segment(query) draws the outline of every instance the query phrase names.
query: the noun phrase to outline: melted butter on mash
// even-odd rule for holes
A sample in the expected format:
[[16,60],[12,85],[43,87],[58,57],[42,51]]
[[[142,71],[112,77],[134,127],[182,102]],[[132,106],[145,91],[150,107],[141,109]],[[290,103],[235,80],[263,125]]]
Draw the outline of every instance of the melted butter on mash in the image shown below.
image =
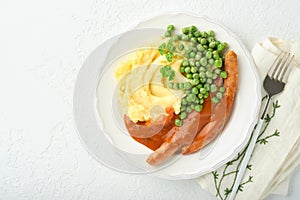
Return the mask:
[[145,50],[139,50],[128,55],[115,69],[114,74],[118,82],[118,100],[120,105],[125,108],[125,111],[128,116],[133,122],[155,120],[159,115],[164,114],[167,107],[173,107],[176,114],[180,113],[180,108],[181,100],[184,94],[181,90],[170,90],[167,86],[167,80],[163,78],[160,72],[161,67],[168,65],[175,71],[175,75],[174,82],[186,82],[185,78],[179,71],[182,59],[178,57],[174,57],[172,63],[170,63],[166,60],[165,56],[161,56],[157,49],[147,49]]

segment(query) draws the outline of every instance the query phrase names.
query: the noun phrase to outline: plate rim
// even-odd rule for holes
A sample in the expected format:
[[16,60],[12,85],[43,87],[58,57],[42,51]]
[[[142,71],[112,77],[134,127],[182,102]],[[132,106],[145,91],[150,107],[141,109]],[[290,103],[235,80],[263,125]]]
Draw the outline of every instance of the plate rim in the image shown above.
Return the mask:
[[[217,169],[224,164],[235,157],[246,145],[250,139],[251,133],[257,121],[261,105],[261,82],[256,66],[250,53],[241,40],[223,24],[204,15],[198,15],[193,13],[187,12],[164,12],[140,20],[126,30],[107,39],[109,39],[135,29],[141,29],[137,26],[139,26],[144,22],[154,19],[158,17],[174,15],[187,15],[189,16],[203,19],[211,23],[215,24],[223,29],[232,37],[236,40],[238,44],[244,52],[247,57],[246,57],[249,64],[252,72],[257,82],[256,90],[257,94],[256,110],[246,136],[243,142],[237,147],[234,150],[231,154],[224,159],[208,169],[203,171],[203,170],[197,173],[191,172],[193,173],[188,173],[184,172],[179,174],[174,175],[176,176],[163,174],[158,171],[146,175],[150,175],[165,179],[174,180],[193,179],[208,173]],[[85,144],[79,132],[76,121],[74,116],[75,127],[76,131],[81,143],[87,151],[93,158],[104,166],[119,172],[124,172],[124,171],[114,168],[103,162],[95,155],[88,148]],[[75,98],[74,94],[76,89],[77,83],[77,78],[74,85],[73,96]],[[75,107],[73,103],[73,115],[75,115]],[[80,66],[83,67],[85,62]],[[81,68],[77,76],[80,74]],[[89,55],[95,51],[93,50]],[[74,103],[74,98],[72,102]],[[88,55],[86,59],[89,57]]]

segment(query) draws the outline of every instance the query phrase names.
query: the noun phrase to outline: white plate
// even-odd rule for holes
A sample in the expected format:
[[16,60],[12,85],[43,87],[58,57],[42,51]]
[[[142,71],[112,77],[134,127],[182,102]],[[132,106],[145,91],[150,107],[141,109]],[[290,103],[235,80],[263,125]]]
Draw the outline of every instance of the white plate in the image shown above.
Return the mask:
[[[223,132],[216,141],[197,153],[190,155],[181,157],[175,162],[161,169],[154,169],[150,170],[154,175],[168,179],[188,179],[195,178],[216,169],[231,159],[246,145],[257,118],[261,100],[260,83],[258,75],[250,55],[240,40],[225,27],[205,17],[194,16],[180,13],[161,15],[139,23],[135,28],[155,28],[164,29],[169,24],[174,24],[176,28],[180,28],[194,24],[202,30],[214,30],[217,38],[221,41],[226,41],[233,50],[237,53],[239,60],[239,88],[234,106],[234,110],[230,120]],[[102,121],[98,119],[98,114],[96,110],[96,102],[95,93],[99,78],[104,69],[111,61],[125,52],[132,49],[143,46],[156,39],[157,33],[153,34],[149,31],[141,30],[127,32],[108,40],[101,45],[88,57],[79,73],[74,92],[74,116],[79,135],[83,144],[86,148],[98,161],[107,166],[116,170],[126,172],[145,173],[145,169],[131,165],[117,153],[118,145],[113,147],[114,133],[107,131],[104,135]],[[107,117],[112,120],[112,112],[106,109]],[[134,141],[132,148],[141,147],[138,143]],[[153,29],[155,33],[161,31]],[[149,33],[148,38],[144,35]]]

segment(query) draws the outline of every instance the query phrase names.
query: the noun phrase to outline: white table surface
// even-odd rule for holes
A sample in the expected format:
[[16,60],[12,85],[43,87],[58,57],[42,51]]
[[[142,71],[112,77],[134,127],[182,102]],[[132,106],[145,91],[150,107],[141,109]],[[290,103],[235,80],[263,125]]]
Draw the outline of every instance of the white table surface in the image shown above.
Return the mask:
[[[91,0],[54,0],[50,1],[30,0],[26,1],[18,0],[0,0],[0,7],[0,148],[0,199],[153,199],[216,199],[200,188],[194,180],[174,181],[168,181],[145,175],[131,175],[118,173],[100,165],[83,148],[75,131],[72,113],[72,93],[77,74],[84,60],[93,49],[106,39],[113,35],[124,31],[133,23],[156,14],[168,11],[177,11],[192,12],[210,17],[224,24],[241,38],[250,50],[257,41],[263,40],[268,35],[300,41],[300,4],[300,0],[278,1],[260,1],[256,0],[240,1],[228,1],[212,0],[208,1],[190,0],[159,0],[155,1],[145,0],[130,1],[112,0],[101,1]],[[288,197],[268,197],[273,200],[294,199],[300,199],[300,171],[293,176],[291,190]]]

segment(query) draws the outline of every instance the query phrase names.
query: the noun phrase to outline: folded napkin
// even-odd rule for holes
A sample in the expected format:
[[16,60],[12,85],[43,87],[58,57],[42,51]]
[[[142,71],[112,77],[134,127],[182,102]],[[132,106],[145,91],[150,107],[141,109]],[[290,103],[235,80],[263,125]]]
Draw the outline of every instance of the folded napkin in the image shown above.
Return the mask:
[[[252,156],[236,197],[237,200],[259,199],[263,199],[272,193],[282,195],[287,195],[289,183],[289,176],[300,162],[300,122],[299,124],[300,115],[300,44],[293,42],[270,37],[264,41],[255,45],[252,51],[252,55],[258,70],[261,80],[263,80],[269,68],[277,56],[282,51],[288,51],[295,55],[295,59],[290,68],[290,75],[284,91],[272,98],[273,105],[271,102],[262,130],[258,139]],[[205,175],[197,179],[198,182],[202,188],[217,196],[220,199],[228,199],[229,195],[234,183],[238,168],[244,155],[245,151],[241,151],[237,157],[212,173]],[[266,98],[262,98],[262,105],[266,102]],[[267,95],[262,88],[263,96]]]

